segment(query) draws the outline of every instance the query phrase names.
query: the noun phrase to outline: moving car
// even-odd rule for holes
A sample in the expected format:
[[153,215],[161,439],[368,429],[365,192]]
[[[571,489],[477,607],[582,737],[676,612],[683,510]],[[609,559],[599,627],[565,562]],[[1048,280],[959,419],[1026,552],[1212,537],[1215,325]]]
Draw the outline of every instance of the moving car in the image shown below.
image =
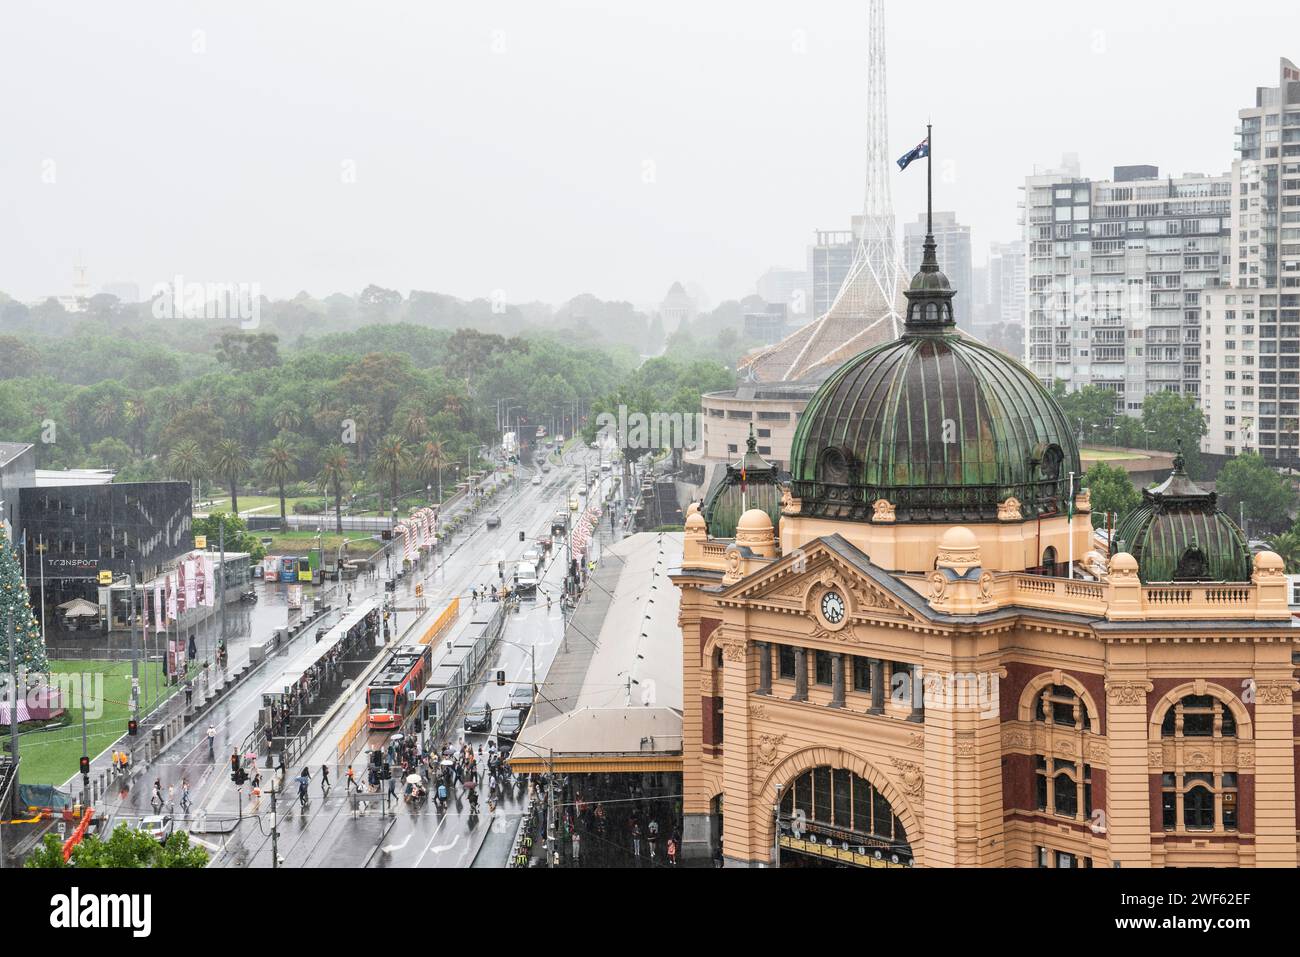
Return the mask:
[[524,716],[531,710],[533,695],[531,685],[527,686],[517,687],[511,691],[509,698],[509,707]]
[[520,711],[513,709],[502,714],[496,728],[496,735],[499,746],[507,742],[513,743],[523,725],[523,716]]
[[533,477],[531,484],[535,486],[539,486],[543,483],[542,474],[538,474]]
[[548,473],[551,471],[551,467],[549,463],[543,463],[542,468],[543,473]]
[[171,817],[167,815],[151,815],[142,819],[138,826],[138,830],[151,836],[161,843],[165,843],[172,834],[174,827],[174,823]]
[[491,731],[491,710],[485,707],[476,707],[468,709],[465,713],[463,724],[465,731],[487,733]]
[[501,527],[501,519],[499,515],[494,513],[488,516],[486,522],[486,526],[489,530]]

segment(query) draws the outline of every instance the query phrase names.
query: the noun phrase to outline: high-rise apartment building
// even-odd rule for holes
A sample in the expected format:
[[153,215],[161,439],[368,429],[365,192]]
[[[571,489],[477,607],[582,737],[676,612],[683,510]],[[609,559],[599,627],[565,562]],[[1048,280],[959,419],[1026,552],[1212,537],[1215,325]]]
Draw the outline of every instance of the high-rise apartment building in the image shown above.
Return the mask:
[[[936,210],[933,214],[933,233],[938,249],[939,258],[948,265],[948,274],[957,291],[974,298],[973,292],[971,232],[970,227],[959,223],[954,212]],[[913,275],[920,270],[927,227],[926,219],[923,213],[915,222],[904,223],[904,264],[908,275]],[[959,321],[959,325],[964,331],[973,332],[972,316],[964,314]]]
[[1079,176],[1077,166],[1026,178],[1024,218],[1027,286],[1025,360],[1041,381],[1063,380],[1071,391],[1093,384],[1116,392],[1116,411],[1137,416],[1147,395],[1169,390],[1198,396],[1201,386],[1200,347],[1200,307],[1203,290],[1221,288],[1228,280],[1227,246],[1231,222],[1231,175],[1190,174],[1161,177],[1156,166],[1117,166],[1112,180],[1095,181]]
[[1232,288],[1205,297],[1203,317],[1203,408],[1208,418],[1208,433],[1202,444],[1203,451],[1229,455],[1252,450],[1275,462],[1295,466],[1300,459],[1300,71],[1290,60],[1282,59],[1277,87],[1257,87],[1254,105],[1239,112],[1237,159],[1233,163],[1231,233],[1228,251]]

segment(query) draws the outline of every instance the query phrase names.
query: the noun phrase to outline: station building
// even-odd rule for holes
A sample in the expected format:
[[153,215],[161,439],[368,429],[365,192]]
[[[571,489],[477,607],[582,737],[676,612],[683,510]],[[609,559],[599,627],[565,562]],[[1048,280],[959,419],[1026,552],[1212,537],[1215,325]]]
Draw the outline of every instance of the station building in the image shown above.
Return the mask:
[[927,236],[923,263],[910,287],[902,336],[848,360],[819,387],[799,422],[776,517],[760,504],[735,517],[726,492],[688,511],[679,573],[683,698],[684,853],[721,855],[727,866],[1018,867],[1297,866],[1295,636],[1283,563],[1273,552],[1251,555],[1240,529],[1184,472],[1181,460],[1119,528],[1110,554],[1096,550],[1077,443],[1058,404],[1028,368],[955,330],[952,290]]

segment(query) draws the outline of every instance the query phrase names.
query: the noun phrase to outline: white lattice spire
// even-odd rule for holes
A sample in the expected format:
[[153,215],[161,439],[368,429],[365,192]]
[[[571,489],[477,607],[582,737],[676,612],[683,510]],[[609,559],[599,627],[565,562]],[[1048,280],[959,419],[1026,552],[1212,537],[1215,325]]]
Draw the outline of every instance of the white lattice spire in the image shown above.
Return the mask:
[[869,0],[867,142],[863,220],[853,264],[828,312],[783,341],[740,363],[748,378],[764,381],[791,381],[821,375],[870,346],[898,338],[902,331],[905,307],[902,295],[905,280],[896,239],[896,227],[890,182],[892,161],[889,150],[885,42],[884,0]]

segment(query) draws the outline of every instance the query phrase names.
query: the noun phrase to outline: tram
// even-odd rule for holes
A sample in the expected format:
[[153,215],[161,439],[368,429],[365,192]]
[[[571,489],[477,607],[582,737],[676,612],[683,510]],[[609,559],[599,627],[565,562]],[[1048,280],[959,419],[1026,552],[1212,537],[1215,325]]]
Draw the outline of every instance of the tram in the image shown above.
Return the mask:
[[417,643],[400,647],[392,654],[379,673],[370,683],[367,689],[368,723],[371,730],[396,730],[413,711],[418,697],[427,684],[431,670],[432,653],[430,646]]

